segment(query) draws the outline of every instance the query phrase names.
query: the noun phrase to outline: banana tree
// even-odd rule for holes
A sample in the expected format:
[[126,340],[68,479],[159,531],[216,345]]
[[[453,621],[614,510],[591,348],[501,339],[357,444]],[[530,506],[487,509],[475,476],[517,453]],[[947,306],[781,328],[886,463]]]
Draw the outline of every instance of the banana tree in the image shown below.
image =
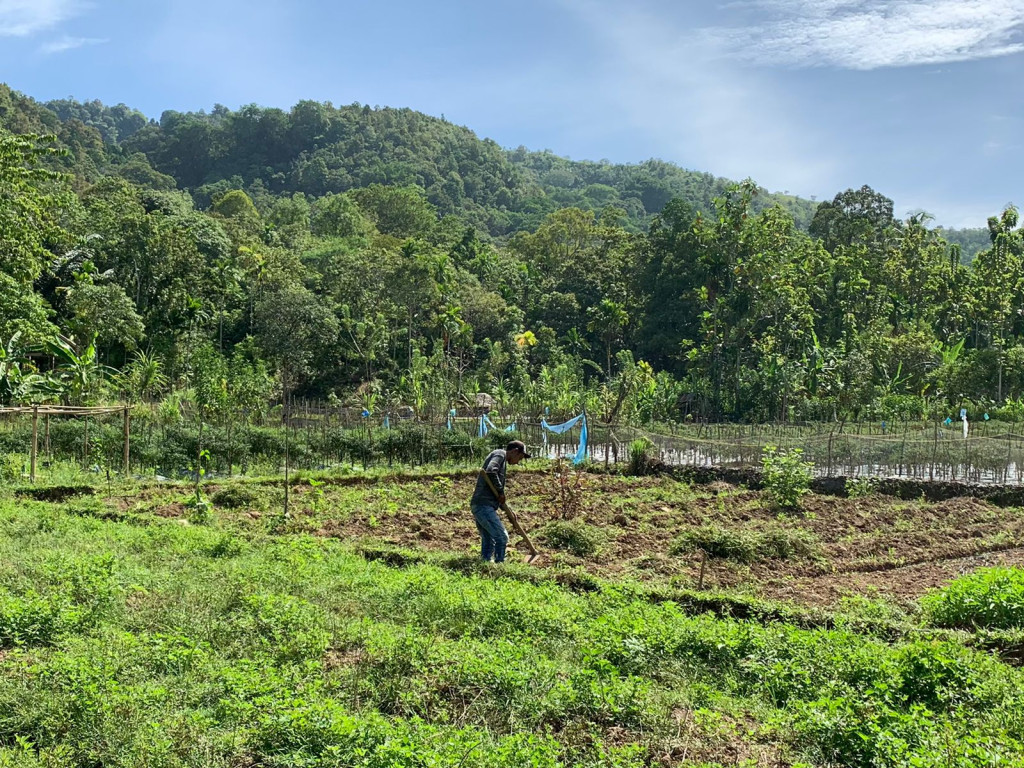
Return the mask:
[[954,344],[944,344],[940,341],[936,341],[933,346],[935,357],[935,363],[933,368],[929,373],[926,390],[932,390],[937,397],[951,398],[955,394],[949,390],[957,377],[958,365],[966,342],[965,338]]
[[62,336],[46,341],[43,348],[57,360],[56,377],[62,388],[62,399],[69,405],[84,405],[96,399],[104,382],[116,374],[115,370],[99,362],[94,336],[80,353],[76,351],[72,340]]

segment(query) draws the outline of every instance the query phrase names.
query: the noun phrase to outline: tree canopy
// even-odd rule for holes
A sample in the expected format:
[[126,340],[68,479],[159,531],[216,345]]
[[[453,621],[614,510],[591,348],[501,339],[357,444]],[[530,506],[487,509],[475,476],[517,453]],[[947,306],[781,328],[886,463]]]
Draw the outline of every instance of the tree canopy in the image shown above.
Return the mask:
[[[1015,208],[993,213],[983,237],[931,228],[926,216],[895,217],[891,200],[869,187],[847,190],[820,204],[769,194],[750,180],[735,184],[656,161],[633,165],[574,162],[545,153],[503,149],[461,127],[408,110],[302,102],[288,111],[251,106],[145,119],[128,107],[66,101],[44,105],[0,87],[0,345],[5,349],[3,390],[8,401],[19,391],[13,377],[47,373],[26,351],[47,344],[70,360],[117,369],[136,398],[195,382],[197,362],[215,360],[227,403],[267,397],[268,375],[282,392],[357,399],[373,396],[439,413],[481,391],[523,411],[585,406],[600,417],[648,420],[918,417],[970,401],[994,410],[1024,397],[1024,239]],[[102,376],[66,396],[82,399],[101,397]],[[981,248],[973,261],[963,256],[969,241]]]

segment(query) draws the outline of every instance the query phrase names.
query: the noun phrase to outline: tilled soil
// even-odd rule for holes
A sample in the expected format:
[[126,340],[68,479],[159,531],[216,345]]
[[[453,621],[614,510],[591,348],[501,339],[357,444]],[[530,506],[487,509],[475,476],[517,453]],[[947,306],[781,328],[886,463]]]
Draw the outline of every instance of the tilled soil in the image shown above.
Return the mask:
[[[739,531],[757,531],[774,528],[807,530],[818,542],[819,556],[812,560],[768,560],[745,565],[710,558],[705,565],[704,586],[739,588],[763,597],[827,607],[850,595],[865,595],[909,602],[963,574],[984,566],[1024,564],[1024,517],[1019,510],[1000,508],[975,498],[958,498],[935,503],[899,500],[880,496],[852,499],[812,495],[805,497],[800,512],[780,515],[762,493],[719,484],[691,489],[668,479],[589,476],[582,477],[582,520],[602,531],[607,542],[593,558],[577,558],[544,545],[543,524],[558,517],[549,478],[523,473],[510,481],[509,499],[545,554],[539,567],[574,566],[600,576],[696,585],[702,565],[699,554],[670,556],[671,541],[687,528],[711,525]],[[372,528],[361,516],[325,520],[319,530],[322,535],[379,540],[395,545],[446,551],[466,551],[476,547],[477,533],[467,507],[433,510],[426,504],[417,509],[401,509],[389,517],[377,517]],[[450,496],[467,499],[472,491],[472,478],[455,479]]]
[[[907,603],[963,574],[988,565],[1024,565],[1024,514],[1017,508],[1003,508],[975,498],[956,498],[938,502],[908,501],[877,495],[854,499],[810,494],[803,499],[800,510],[781,513],[763,493],[719,483],[695,487],[664,477],[629,478],[591,474],[572,475],[560,482],[553,474],[513,469],[509,476],[508,499],[544,556],[536,564],[542,568],[580,568],[596,576],[693,586],[701,580],[701,554],[670,555],[671,542],[685,530],[707,526],[748,534],[778,529],[804,532],[816,541],[816,556],[810,559],[762,560],[747,564],[710,558],[704,563],[703,586],[736,588],[768,599],[781,599],[808,606],[832,606],[846,596],[863,595]],[[478,547],[478,534],[467,504],[476,478],[457,474],[326,486],[316,492],[302,484],[293,489],[294,528],[364,544],[385,544],[431,551],[471,553]],[[591,526],[605,541],[596,555],[580,558],[550,546],[543,527],[567,513]],[[251,509],[220,510],[243,525],[262,525],[260,515]],[[170,516],[183,514],[179,505],[171,504],[155,513]],[[512,534],[512,553],[525,554],[525,549]]]

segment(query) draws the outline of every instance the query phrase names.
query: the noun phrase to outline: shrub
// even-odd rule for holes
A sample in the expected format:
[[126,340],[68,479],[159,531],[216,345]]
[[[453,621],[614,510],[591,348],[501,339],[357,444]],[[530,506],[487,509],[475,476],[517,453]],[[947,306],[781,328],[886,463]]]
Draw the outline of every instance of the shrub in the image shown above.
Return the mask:
[[715,526],[706,526],[686,531],[674,540],[670,547],[670,554],[677,555],[703,550],[710,557],[733,560],[744,563],[754,562],[757,555],[757,541],[751,534]]
[[258,498],[256,493],[244,487],[233,486],[219,489],[211,497],[212,502],[217,506],[230,509],[237,509],[250,507],[256,504]]
[[798,508],[802,496],[808,493],[812,475],[813,463],[802,461],[803,453],[801,449],[792,449],[788,451],[779,451],[776,446],[769,445],[765,449],[762,457],[763,485],[769,496],[777,506],[785,508]]
[[632,441],[629,445],[629,473],[635,475],[645,475],[650,471],[652,460],[651,456],[652,452],[655,447],[653,442],[645,436]]
[[789,559],[811,557],[816,554],[817,544],[812,534],[802,530],[770,529],[764,532],[745,532],[712,525],[684,531],[670,546],[669,554],[678,555],[704,550],[709,557],[732,560],[743,563],[766,559]]
[[583,558],[592,557],[599,552],[606,540],[604,534],[593,526],[588,525],[582,521],[554,521],[546,525],[542,531],[546,542],[553,547],[565,550],[574,555]]
[[221,533],[215,540],[207,550],[207,554],[212,558],[229,558],[239,556],[244,550],[244,542],[236,536],[230,533]]
[[49,644],[55,642],[60,634],[66,629],[66,616],[60,605],[48,598],[32,594],[20,597],[0,592],[0,648],[20,644]]
[[25,460],[24,456],[16,454],[0,454],[0,483],[13,483],[17,481],[25,474]]
[[847,497],[853,499],[866,497],[872,494],[876,488],[877,482],[875,478],[848,478],[845,483],[845,490]]
[[487,447],[490,449],[503,448],[512,440],[524,440],[522,435],[519,431],[506,432],[500,429],[490,431],[484,439]]
[[189,522],[199,525],[204,525],[210,522],[212,509],[212,505],[210,501],[204,497],[197,487],[195,494],[185,505],[188,510],[188,518]]
[[946,587],[925,596],[921,601],[922,607],[930,623],[935,626],[949,628],[975,628],[1004,629],[1024,627],[1024,570],[1016,568],[990,568],[979,570],[954,581]]
[[818,550],[816,537],[808,531],[801,529],[795,529],[773,528],[759,535],[758,552],[761,557],[768,559],[779,559],[783,560],[812,558],[817,555]]
[[450,477],[438,476],[433,479],[429,488],[429,493],[435,501],[439,501],[444,500],[451,496],[454,486],[454,482]]

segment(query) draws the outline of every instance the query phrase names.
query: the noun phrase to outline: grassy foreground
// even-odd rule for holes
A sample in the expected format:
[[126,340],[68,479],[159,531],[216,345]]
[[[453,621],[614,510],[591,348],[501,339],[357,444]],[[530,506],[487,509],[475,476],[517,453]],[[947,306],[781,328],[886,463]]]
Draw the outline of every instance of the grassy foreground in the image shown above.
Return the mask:
[[446,569],[427,562],[395,567],[367,559],[340,539],[246,524],[237,516],[213,514],[200,523],[143,514],[106,519],[80,500],[52,503],[0,497],[0,766],[637,766],[646,765],[1024,766],[1024,672],[959,642],[964,638],[922,639],[909,630],[890,643],[858,632],[853,623],[828,630],[687,614],[682,605],[657,599],[633,582],[604,581],[596,591],[573,592],[523,567]]

